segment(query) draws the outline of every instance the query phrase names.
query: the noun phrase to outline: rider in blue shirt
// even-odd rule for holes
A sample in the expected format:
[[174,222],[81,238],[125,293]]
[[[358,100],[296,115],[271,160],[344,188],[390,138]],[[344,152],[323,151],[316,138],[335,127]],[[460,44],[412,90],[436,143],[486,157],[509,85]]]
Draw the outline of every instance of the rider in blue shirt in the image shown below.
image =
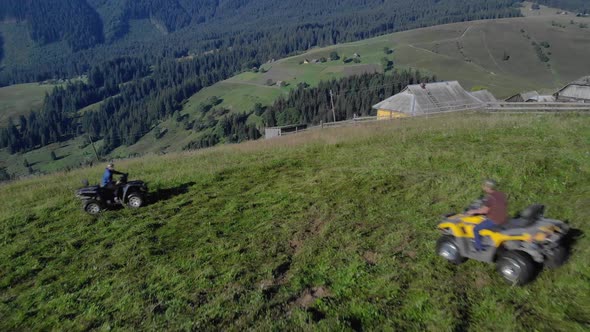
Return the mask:
[[114,186],[113,179],[113,175],[115,174],[119,175],[123,175],[124,173],[114,170],[114,165],[113,163],[109,163],[106,168],[101,181],[101,187],[110,187]]
[[113,198],[116,203],[119,199],[119,187],[113,180],[113,175],[115,174],[119,175],[123,175],[126,173],[119,172],[115,170],[114,171],[114,167],[113,163],[109,163],[106,168],[101,181],[101,187],[102,187],[112,192]]

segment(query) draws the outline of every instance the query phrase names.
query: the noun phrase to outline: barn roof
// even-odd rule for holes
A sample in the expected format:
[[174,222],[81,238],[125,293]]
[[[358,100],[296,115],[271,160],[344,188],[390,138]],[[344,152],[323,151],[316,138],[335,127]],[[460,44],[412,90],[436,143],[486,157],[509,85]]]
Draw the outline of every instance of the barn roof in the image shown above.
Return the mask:
[[568,84],[553,95],[559,99],[564,97],[569,98],[590,100],[590,76],[585,76]]
[[539,94],[537,91],[531,91],[527,92],[519,93],[508,98],[505,100],[509,101],[514,98],[519,96],[521,97],[523,101],[532,100],[538,98]]
[[579,85],[590,86],[590,76],[586,76],[572,82],[569,84],[567,85]]
[[533,100],[537,102],[555,102],[555,97],[551,95],[539,95],[535,97],[533,97],[530,99],[528,100]]
[[471,95],[479,100],[483,102],[497,102],[497,99],[487,90],[478,90],[480,91],[471,92]]
[[381,109],[401,112],[412,115],[416,115],[449,111],[463,110],[481,107],[483,103],[463,89],[457,81],[430,83],[422,85],[409,85],[401,92],[373,106],[376,109]]
[[537,98],[539,95],[540,94],[536,91],[528,91],[530,92],[525,92],[520,94],[522,97],[524,101],[525,101]]

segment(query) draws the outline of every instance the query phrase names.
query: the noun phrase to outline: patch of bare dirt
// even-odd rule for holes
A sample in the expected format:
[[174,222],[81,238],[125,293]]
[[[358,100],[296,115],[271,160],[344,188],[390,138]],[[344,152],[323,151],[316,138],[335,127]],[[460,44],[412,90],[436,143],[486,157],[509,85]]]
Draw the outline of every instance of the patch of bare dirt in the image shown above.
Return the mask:
[[289,241],[289,246],[293,253],[298,253],[303,243],[300,239],[293,239]]
[[292,255],[297,255],[300,251],[305,241],[309,238],[317,235],[321,233],[321,232],[325,226],[326,222],[322,220],[318,219],[312,219],[308,224],[303,231],[295,233],[292,239],[288,241],[289,246],[292,251]]
[[475,280],[474,283],[477,288],[481,288],[488,287],[491,283],[492,281],[489,275],[478,271],[475,276]]
[[408,257],[412,259],[413,259],[417,257],[417,252],[412,250],[407,250],[409,251],[405,251],[404,254]]
[[294,300],[293,304],[299,307],[304,308],[309,308],[315,301],[317,299],[329,297],[331,296],[331,292],[327,288],[323,286],[308,288],[303,291],[298,298]]
[[376,253],[371,251],[365,251],[362,256],[365,261],[368,265],[376,265],[378,261],[379,257],[380,256]]
[[[269,300],[273,298],[278,292],[281,286],[285,285],[289,281],[292,258],[300,252],[306,240],[321,233],[325,225],[325,221],[315,218],[310,220],[303,230],[295,233],[292,239],[288,241],[290,252],[287,260],[276,267],[272,272],[273,279],[266,279],[261,281],[258,285],[264,296]],[[320,287],[318,288],[313,288],[307,292],[307,296],[313,299],[321,297],[325,297],[327,293],[325,289]],[[301,296],[306,297],[306,293]],[[302,300],[304,302],[310,299]]]

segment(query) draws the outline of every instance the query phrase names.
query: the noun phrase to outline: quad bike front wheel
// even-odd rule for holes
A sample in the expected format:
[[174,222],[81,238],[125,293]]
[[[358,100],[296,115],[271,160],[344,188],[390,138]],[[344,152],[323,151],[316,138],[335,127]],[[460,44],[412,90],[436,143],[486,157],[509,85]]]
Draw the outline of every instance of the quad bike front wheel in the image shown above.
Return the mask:
[[139,208],[143,206],[145,201],[144,196],[138,193],[133,193],[131,194],[130,194],[127,200],[127,206],[131,208]]
[[454,237],[449,235],[444,235],[437,241],[436,250],[438,255],[442,257],[452,263],[457,265],[464,262],[468,259],[462,256],[461,255],[460,250],[458,246]]
[[497,270],[498,272],[506,282],[512,285],[523,285],[528,283],[534,279],[538,271],[538,266],[529,255],[521,251],[504,251],[496,261]]
[[90,200],[84,203],[84,209],[88,214],[93,215],[98,215],[102,210],[102,208],[99,202],[95,200]]

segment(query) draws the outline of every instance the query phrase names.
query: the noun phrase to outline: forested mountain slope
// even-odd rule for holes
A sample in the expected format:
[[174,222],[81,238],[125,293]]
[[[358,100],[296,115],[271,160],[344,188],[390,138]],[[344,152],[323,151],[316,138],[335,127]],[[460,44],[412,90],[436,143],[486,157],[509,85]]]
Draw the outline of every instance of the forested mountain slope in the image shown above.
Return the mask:
[[[10,153],[27,151],[53,143],[66,141],[81,135],[103,141],[103,155],[122,145],[133,144],[157,124],[179,111],[188,98],[205,87],[230,77],[237,72],[259,66],[272,58],[277,58],[316,46],[360,39],[390,31],[448,22],[520,15],[511,0],[453,0],[447,1],[423,0],[417,3],[403,1],[353,0],[316,2],[228,1],[215,2],[163,1],[92,1],[56,2],[52,5],[36,0],[21,2],[11,0],[0,3],[0,33],[4,40],[4,56],[0,73],[0,84],[82,75],[90,78],[58,89],[47,97],[42,110],[9,122],[8,128],[0,130],[0,146],[9,148]],[[146,28],[152,26],[153,37],[146,37]],[[76,113],[92,105],[94,112]],[[108,77],[109,73],[120,73],[108,79],[95,78]],[[119,75],[122,70],[130,75]]]
[[[13,108],[1,121],[6,128],[0,128],[1,163],[9,174],[17,176],[78,166],[95,158],[89,138],[93,141],[102,158],[117,158],[153,152],[170,152],[258,138],[265,126],[303,122],[315,124],[331,120],[329,91],[333,89],[337,120],[371,113],[371,105],[399,91],[408,84],[435,79],[459,80],[465,88],[488,88],[499,98],[522,91],[535,90],[548,93],[581,76],[590,43],[589,19],[571,15],[557,15],[558,9],[547,9],[534,13],[528,4],[523,11],[528,17],[463,22],[402,32],[354,42],[313,49],[309,52],[267,63],[241,61],[253,55],[251,48],[235,48],[199,56],[191,55],[158,59],[153,66],[149,58],[122,57],[93,66],[83,79],[64,84],[46,98],[41,112],[29,114],[30,109],[17,110]],[[304,64],[304,59],[329,59],[324,63]],[[18,101],[6,105],[29,105]],[[535,46],[541,43],[546,46],[539,51]],[[23,92],[30,89],[31,85],[22,85]],[[353,53],[360,53],[359,58],[353,59]],[[225,79],[238,71],[242,74]],[[54,160],[52,152],[60,157]],[[7,118],[12,113],[12,122]]]
[[[162,56],[176,56],[189,53],[195,54],[218,49],[224,52],[229,47],[247,49],[250,55],[241,59],[245,63],[251,61],[265,61],[273,57],[277,58],[318,45],[326,45],[365,38],[388,32],[425,26],[467,20],[515,16],[519,14],[512,0],[424,0],[418,1],[344,0],[281,2],[267,0],[219,1],[96,0],[54,1],[52,5],[40,0],[27,1],[7,0],[0,3],[0,35],[5,35],[11,42],[4,45],[11,50],[3,62],[4,68],[0,73],[0,85],[18,82],[35,81],[53,77],[69,77],[83,74],[91,65],[118,56],[148,56],[150,63]],[[22,39],[26,37],[23,30],[34,43],[24,48]],[[14,43],[12,37],[21,33]],[[150,33],[149,41],[142,37]]]
[[103,42],[103,28],[101,18],[85,0],[50,1],[40,1],[4,0],[0,5],[0,20],[13,20],[26,23],[30,36],[39,46],[64,40],[72,50],[77,50],[87,48]]

